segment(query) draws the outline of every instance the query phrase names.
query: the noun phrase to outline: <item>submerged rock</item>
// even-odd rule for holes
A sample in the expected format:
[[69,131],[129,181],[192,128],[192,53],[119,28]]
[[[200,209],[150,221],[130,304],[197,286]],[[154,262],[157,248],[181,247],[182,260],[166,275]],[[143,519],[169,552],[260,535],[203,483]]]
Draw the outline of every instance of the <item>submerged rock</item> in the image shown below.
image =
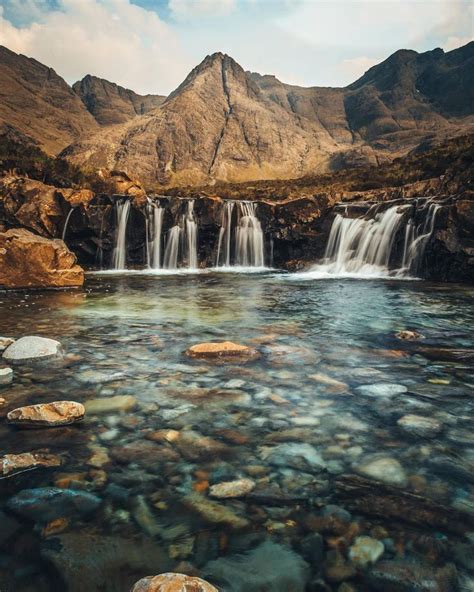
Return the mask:
[[3,385],[11,383],[13,379],[13,371],[12,369],[7,367],[8,368],[0,368],[0,385]]
[[442,429],[441,423],[434,418],[426,417],[410,414],[408,414],[399,419],[397,423],[400,429],[409,434],[422,437],[433,437],[440,433]]
[[58,401],[50,403],[39,404],[17,408],[11,411],[7,415],[7,419],[10,424],[28,427],[54,427],[67,425],[81,421],[84,417],[85,409],[83,405],[79,403],[71,401]]
[[367,536],[361,536],[356,538],[355,543],[349,548],[349,557],[352,562],[359,566],[364,567],[370,563],[374,563],[384,554],[384,544],[380,541]]
[[213,342],[196,344],[186,350],[186,354],[190,357],[200,359],[211,359],[249,361],[257,358],[261,355],[255,348],[226,341],[227,342]]
[[143,578],[136,583],[130,592],[218,592],[216,588],[207,582],[197,577],[193,577],[182,574],[174,573],[167,573],[156,576],[150,576]]
[[266,541],[251,551],[244,554],[220,558],[207,564],[202,571],[204,577],[209,580],[219,588],[228,592],[288,592],[303,592],[309,579],[309,567],[303,558],[288,548],[270,541]]
[[416,331],[412,330],[403,330],[396,333],[395,337],[401,340],[410,341],[414,341],[418,340],[423,339],[423,335],[422,335]]
[[137,404],[137,399],[131,395],[118,395],[116,396],[99,398],[90,400],[85,402],[85,408],[88,414],[95,415],[106,414],[118,412],[124,412],[132,410]]
[[453,592],[458,589],[457,584],[457,572],[454,565],[448,565],[443,568],[435,568],[405,561],[381,561],[369,571],[367,579],[370,585],[376,590],[380,590],[384,592]]
[[7,454],[0,458],[0,478],[6,478],[27,471],[42,467],[55,467],[60,466],[61,462],[60,458],[55,455],[43,453],[29,453],[15,454]]
[[247,519],[238,515],[231,509],[214,501],[208,499],[201,495],[196,493],[192,493],[183,498],[183,502],[186,506],[200,514],[203,518],[209,522],[217,524],[222,523],[237,529],[246,527],[249,523]]
[[90,514],[97,510],[101,503],[101,499],[94,495],[80,490],[64,489],[53,487],[44,487],[46,488],[25,489],[9,499],[6,504],[8,510],[23,517],[38,522],[45,523],[65,516],[70,517],[77,517]]
[[246,478],[238,480],[220,483],[210,486],[209,495],[216,498],[235,498],[244,496],[252,491],[255,487],[255,481]]
[[361,460],[361,462],[353,466],[354,471],[359,474],[388,484],[402,487],[407,485],[407,476],[401,464],[395,459],[391,457],[382,456],[376,456],[367,458]]
[[25,336],[12,343],[3,353],[3,358],[7,361],[13,363],[20,363],[39,360],[44,360],[55,357],[62,354],[62,349],[61,344],[57,341],[52,339],[36,336]]
[[305,443],[285,443],[272,448],[263,448],[261,454],[262,458],[270,464],[281,467],[291,467],[299,470],[316,471],[320,471],[326,468],[326,463],[320,454],[312,445]]
[[357,387],[356,391],[363,395],[374,397],[389,397],[405,393],[409,390],[403,385],[388,383],[375,383],[377,384],[364,385]]

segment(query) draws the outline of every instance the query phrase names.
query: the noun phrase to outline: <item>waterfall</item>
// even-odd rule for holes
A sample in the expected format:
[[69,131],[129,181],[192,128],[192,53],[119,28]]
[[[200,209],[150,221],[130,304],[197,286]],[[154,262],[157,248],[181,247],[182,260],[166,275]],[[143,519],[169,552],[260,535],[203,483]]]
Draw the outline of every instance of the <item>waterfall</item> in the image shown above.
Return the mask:
[[[408,277],[419,272],[421,263],[428,243],[434,231],[436,214],[441,206],[435,204],[429,204],[427,213],[422,224],[417,229],[412,218],[407,219],[407,206],[393,206],[371,219],[363,218],[349,218],[337,213],[332,225],[324,257],[321,263],[313,267],[311,272],[321,276],[344,276],[367,277],[387,276]],[[394,244],[405,223],[401,266],[393,269]]]
[[188,268],[193,269],[197,269],[198,265],[197,254],[197,235],[198,229],[194,214],[194,200],[187,201],[187,210],[184,216],[185,241],[187,249],[186,258]]
[[[232,216],[235,205],[233,201],[226,201],[223,206],[221,224],[219,234],[217,255],[216,262],[216,267],[222,266],[223,267],[229,267],[231,264],[231,243],[232,221]],[[221,252],[223,255],[221,264]]]
[[125,269],[126,265],[126,250],[127,246],[126,241],[126,235],[127,225],[130,209],[130,200],[117,201],[115,207],[117,226],[115,244],[112,261],[112,268],[118,270]]
[[188,200],[186,203],[186,210],[184,214],[180,213],[176,216],[174,226],[168,231],[163,264],[164,269],[177,269],[180,267],[186,267],[190,269],[198,269],[198,225],[195,217],[194,208],[194,200]]
[[180,243],[181,229],[179,225],[175,225],[169,230],[168,235],[164,256],[164,261],[163,265],[165,269],[177,269],[178,265],[179,243]]
[[237,266],[250,267],[264,267],[265,263],[264,246],[264,239],[261,225],[256,215],[256,204],[251,202],[238,202],[239,213],[236,231],[235,246],[235,263]]
[[157,204],[151,201],[147,204],[146,213],[146,243],[147,265],[149,269],[161,269],[162,230],[164,209]]
[[75,208],[73,207],[71,207],[67,215],[63,229],[62,236],[62,241],[64,242],[65,240],[68,224],[71,216]]

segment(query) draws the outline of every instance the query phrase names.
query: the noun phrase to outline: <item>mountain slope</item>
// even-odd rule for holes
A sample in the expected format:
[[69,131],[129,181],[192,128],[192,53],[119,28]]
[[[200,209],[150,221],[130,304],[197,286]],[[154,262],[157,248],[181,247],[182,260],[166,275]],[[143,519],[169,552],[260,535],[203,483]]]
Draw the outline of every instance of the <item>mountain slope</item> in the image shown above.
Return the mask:
[[100,127],[78,97],[62,78],[56,74],[54,70],[45,66],[33,59],[15,53],[0,45],[0,124],[4,124],[29,137],[50,154],[55,154],[84,134],[93,132]]
[[116,84],[94,76],[88,75],[81,80],[75,83],[72,88],[98,123],[102,125],[110,125],[124,123],[132,119],[138,115],[142,115],[157,107],[163,103],[166,97],[159,95],[140,95],[131,90],[122,87]]

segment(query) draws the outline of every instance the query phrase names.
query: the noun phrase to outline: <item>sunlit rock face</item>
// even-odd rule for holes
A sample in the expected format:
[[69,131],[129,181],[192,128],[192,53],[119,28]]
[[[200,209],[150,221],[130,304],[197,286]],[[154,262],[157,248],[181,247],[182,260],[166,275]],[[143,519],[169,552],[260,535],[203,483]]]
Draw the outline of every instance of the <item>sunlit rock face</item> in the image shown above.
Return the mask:
[[82,286],[84,279],[83,269],[77,264],[75,255],[71,252],[61,240],[51,240],[35,235],[25,229],[12,229],[0,234],[0,286],[9,288],[50,287],[75,287]]

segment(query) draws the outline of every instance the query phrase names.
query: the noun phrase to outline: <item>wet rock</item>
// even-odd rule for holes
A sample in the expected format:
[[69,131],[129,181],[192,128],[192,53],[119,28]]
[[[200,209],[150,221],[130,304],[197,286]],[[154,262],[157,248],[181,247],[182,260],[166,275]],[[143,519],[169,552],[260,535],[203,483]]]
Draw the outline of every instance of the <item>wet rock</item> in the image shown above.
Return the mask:
[[11,338],[4,337],[0,337],[0,352],[2,352],[8,347],[12,344],[13,344],[15,340]]
[[94,370],[85,370],[75,375],[75,379],[80,382],[86,384],[101,384],[114,381],[119,380],[125,376],[124,372],[120,372],[108,373],[98,372]]
[[161,430],[157,430],[150,432],[146,434],[146,439],[161,443],[166,442],[171,443],[176,441],[180,437],[180,432],[176,430],[170,429],[163,429]]
[[20,529],[20,525],[12,516],[7,516],[4,512],[0,510],[0,522],[1,526],[0,531],[0,545],[2,545],[16,533]]
[[61,459],[55,455],[44,453],[29,453],[15,454],[7,454],[0,458],[0,478],[11,477],[23,472],[39,468],[57,467],[61,465]]
[[422,335],[416,331],[412,330],[403,330],[396,333],[395,336],[398,339],[406,341],[416,341],[422,339],[423,339],[423,335]]
[[285,443],[272,448],[263,448],[261,452],[262,459],[273,465],[281,467],[291,467],[299,470],[314,471],[318,472],[326,468],[326,463],[320,454],[312,445],[305,443]]
[[357,572],[356,567],[352,564],[348,563],[342,555],[337,551],[330,551],[327,556],[324,567],[324,573],[328,581],[335,583],[341,583],[354,577]]
[[376,563],[384,553],[384,544],[380,541],[367,536],[361,536],[356,538],[355,543],[349,548],[349,557],[352,562],[361,567],[365,567],[366,565]]
[[27,406],[18,408],[11,411],[7,414],[7,419],[10,424],[27,427],[54,427],[67,425],[81,421],[84,417],[85,411],[83,404],[71,401],[56,401],[56,402]]
[[192,430],[182,431],[176,442],[176,445],[180,453],[188,460],[210,459],[225,456],[229,454],[232,450],[225,443],[203,435]]
[[227,342],[214,342],[197,344],[187,349],[186,353],[189,357],[199,359],[217,359],[225,361],[247,361],[255,359],[260,356],[259,352],[255,349],[248,346]]
[[56,402],[27,406],[18,408],[11,411],[7,414],[7,419],[10,424],[27,427],[54,427],[67,425],[81,421],[84,417],[85,411],[83,404],[71,401],[56,401]]
[[13,371],[12,369],[7,367],[8,368],[0,368],[0,386],[8,384],[12,382],[13,378]]
[[397,422],[398,427],[408,434],[420,437],[431,438],[440,433],[442,429],[441,423],[433,418],[420,416],[416,415],[408,414],[399,419]]
[[177,573],[167,573],[156,576],[148,576],[138,581],[133,587],[131,592],[218,592],[216,588],[207,582],[199,578]]
[[361,462],[352,466],[355,472],[363,476],[389,484],[403,487],[407,485],[407,476],[402,466],[395,458],[384,456],[377,456],[361,458]]
[[474,483],[474,462],[460,455],[437,454],[427,459],[427,463],[433,471],[450,479],[454,479],[470,483]]
[[95,495],[82,491],[78,491],[70,489],[61,489],[53,487],[44,487],[46,488],[27,489],[23,490],[8,500],[6,506],[8,510],[25,518],[31,519],[36,522],[49,522],[55,519],[65,516],[72,517],[77,517],[87,515],[96,511],[101,503],[101,499]]
[[405,393],[408,391],[407,387],[398,384],[386,383],[378,383],[374,384],[368,385],[363,385],[356,388],[356,391],[361,394],[372,397],[390,397],[401,394]]
[[141,573],[152,573],[156,570],[165,572],[172,568],[172,563],[160,546],[149,540],[127,538],[118,536],[102,536],[81,531],[79,532],[70,532],[54,537],[49,537],[42,543],[41,556],[60,576],[64,584],[62,589],[72,592],[114,592],[130,590]]
[[26,229],[17,228],[0,233],[0,285],[8,288],[75,287],[82,286],[84,282],[84,271],[77,263],[76,256],[70,251],[62,240],[45,238],[34,234]]
[[137,399],[133,396],[129,395],[117,395],[117,396],[92,399],[85,402],[85,408],[88,414],[94,415],[109,414],[129,411],[136,407],[137,403]]
[[154,537],[160,533],[161,527],[147,502],[144,496],[140,495],[133,498],[132,509],[132,515],[138,524],[147,535]]
[[208,499],[197,493],[193,493],[183,497],[183,503],[188,507],[202,516],[208,522],[217,524],[222,523],[237,529],[246,527],[249,523],[247,519],[238,515],[231,509],[214,501]]
[[9,346],[3,353],[3,357],[7,362],[14,363],[20,363],[43,360],[56,357],[63,353],[61,344],[57,341],[52,339],[36,336],[24,336],[19,339]]
[[171,448],[165,445],[161,446],[153,441],[145,440],[136,440],[121,446],[115,447],[110,450],[110,457],[121,464],[126,464],[135,463],[150,470],[157,469],[162,463],[171,462],[178,462],[180,458],[179,454]]
[[266,592],[270,590],[274,592],[303,592],[309,579],[309,569],[307,563],[298,555],[288,548],[270,541],[266,541],[251,551],[244,554],[221,558],[208,563],[202,570],[203,576],[217,587],[228,592]]
[[439,569],[405,561],[381,561],[369,571],[367,578],[368,583],[376,590],[382,590],[386,592],[454,592],[458,589],[457,584],[457,574],[456,569],[452,564]]
[[251,492],[255,487],[255,482],[250,479],[240,479],[238,480],[220,483],[210,486],[209,495],[216,498],[235,498],[242,497]]
[[300,551],[304,558],[311,566],[315,571],[319,571],[324,555],[324,540],[320,533],[311,533],[302,540],[300,546]]

